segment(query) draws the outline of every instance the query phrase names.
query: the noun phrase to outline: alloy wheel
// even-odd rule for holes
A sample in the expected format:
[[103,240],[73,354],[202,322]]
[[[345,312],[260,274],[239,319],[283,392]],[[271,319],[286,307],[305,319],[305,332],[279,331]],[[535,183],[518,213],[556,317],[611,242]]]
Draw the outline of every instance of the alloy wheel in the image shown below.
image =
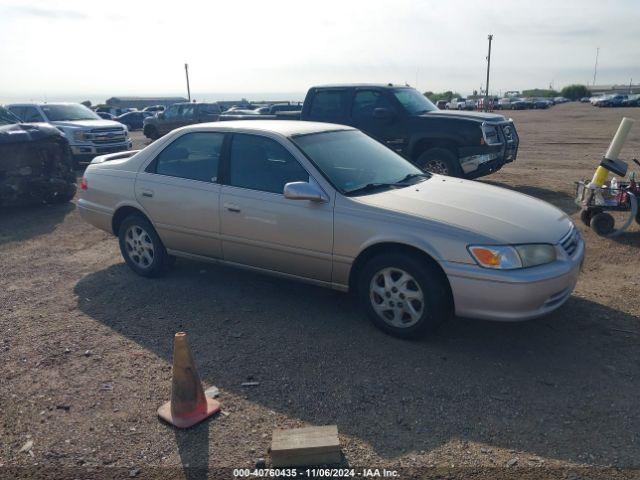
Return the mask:
[[125,241],[126,251],[130,259],[139,267],[143,269],[150,268],[154,261],[155,251],[153,242],[147,231],[139,225],[132,225],[127,230],[125,236]]
[[437,159],[431,159],[424,164],[423,171],[444,175],[449,175],[449,169],[447,164],[443,160]]
[[420,320],[425,308],[423,291],[417,281],[407,272],[398,268],[388,267],[377,272],[371,279],[369,290],[369,295],[372,307],[378,316],[388,325],[398,328],[407,328],[413,326]]

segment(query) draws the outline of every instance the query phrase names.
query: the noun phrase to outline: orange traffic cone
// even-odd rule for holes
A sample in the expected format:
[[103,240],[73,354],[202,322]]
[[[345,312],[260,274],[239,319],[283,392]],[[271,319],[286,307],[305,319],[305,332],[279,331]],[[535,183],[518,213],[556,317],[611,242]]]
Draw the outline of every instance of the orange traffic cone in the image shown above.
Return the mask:
[[220,410],[220,404],[215,400],[205,396],[187,341],[187,334],[183,332],[177,332],[174,338],[173,361],[173,374],[171,400],[162,405],[158,410],[159,417],[178,428],[188,428],[202,421]]

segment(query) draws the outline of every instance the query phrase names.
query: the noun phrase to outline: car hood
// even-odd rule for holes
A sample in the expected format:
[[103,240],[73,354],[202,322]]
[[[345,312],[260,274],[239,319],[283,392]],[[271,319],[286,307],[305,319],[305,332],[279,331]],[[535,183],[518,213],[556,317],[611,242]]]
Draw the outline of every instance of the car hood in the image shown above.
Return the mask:
[[62,133],[57,129],[45,123],[39,123],[35,124],[22,124],[0,125],[0,145],[20,143],[26,143],[43,139],[52,136],[64,138]]
[[408,187],[389,190],[374,194],[351,197],[352,200],[365,205],[455,226],[478,236],[491,239],[496,243],[512,244],[529,243],[557,243],[571,228],[572,222],[564,212],[541,200],[503,188],[493,186],[478,182],[437,175],[425,181]]
[[444,117],[459,118],[471,120],[475,120],[481,123],[485,121],[492,122],[502,122],[507,120],[503,115],[490,113],[454,110],[436,110],[422,114],[421,117],[434,117],[432,116]]
[[110,128],[117,127],[124,128],[122,124],[116,121],[100,119],[94,120],[88,120],[66,121],[54,121],[49,123],[55,126],[71,128],[81,128],[85,129],[98,128]]

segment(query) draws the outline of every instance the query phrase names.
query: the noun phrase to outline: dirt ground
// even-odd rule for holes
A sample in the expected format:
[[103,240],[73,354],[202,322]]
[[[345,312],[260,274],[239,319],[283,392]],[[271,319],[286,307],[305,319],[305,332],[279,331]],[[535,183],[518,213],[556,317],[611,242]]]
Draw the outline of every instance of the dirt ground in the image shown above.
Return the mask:
[[[601,239],[578,222],[573,202],[574,180],[590,176],[624,115],[637,118],[622,158],[640,157],[640,109],[599,109],[583,104],[565,104],[546,111],[512,111],[522,141],[517,161],[484,180],[547,200],[572,215],[587,239],[587,260],[575,293],[562,308],[545,318],[522,323],[498,323],[455,318],[429,339],[413,343],[392,338],[373,328],[348,295],[252,273],[181,260],[167,276],[152,280],[138,277],[123,264],[116,239],[82,222],[73,204],[5,211],[0,214],[0,477],[101,478],[232,478],[232,468],[251,468],[261,456],[269,463],[268,449],[273,428],[338,424],[345,467],[398,469],[403,477],[482,478],[640,478],[640,229],[637,225],[617,240]],[[156,409],[170,397],[172,334],[185,329],[205,387],[217,385],[224,413],[188,431],[177,431],[157,420]],[[139,133],[133,133],[138,144],[145,143]],[[260,385],[242,387],[249,379]]]

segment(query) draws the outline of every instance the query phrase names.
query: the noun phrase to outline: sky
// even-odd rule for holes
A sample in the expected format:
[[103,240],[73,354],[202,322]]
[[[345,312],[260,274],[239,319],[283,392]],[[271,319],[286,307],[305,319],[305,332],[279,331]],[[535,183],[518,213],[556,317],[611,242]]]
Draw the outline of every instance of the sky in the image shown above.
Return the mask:
[[186,95],[184,63],[189,63],[192,97],[201,100],[240,98],[302,99],[309,86],[330,83],[407,83],[423,91],[456,90],[466,95],[485,86],[487,34],[493,34],[490,88],[492,93],[552,86],[557,89],[572,83],[592,84],[597,46],[599,50],[597,84],[640,82],[640,0],[494,0],[481,2],[476,0],[244,0],[182,1],[111,0],[104,2],[81,0],[47,1],[25,0],[0,0],[0,102],[23,100],[100,100],[119,95]]

